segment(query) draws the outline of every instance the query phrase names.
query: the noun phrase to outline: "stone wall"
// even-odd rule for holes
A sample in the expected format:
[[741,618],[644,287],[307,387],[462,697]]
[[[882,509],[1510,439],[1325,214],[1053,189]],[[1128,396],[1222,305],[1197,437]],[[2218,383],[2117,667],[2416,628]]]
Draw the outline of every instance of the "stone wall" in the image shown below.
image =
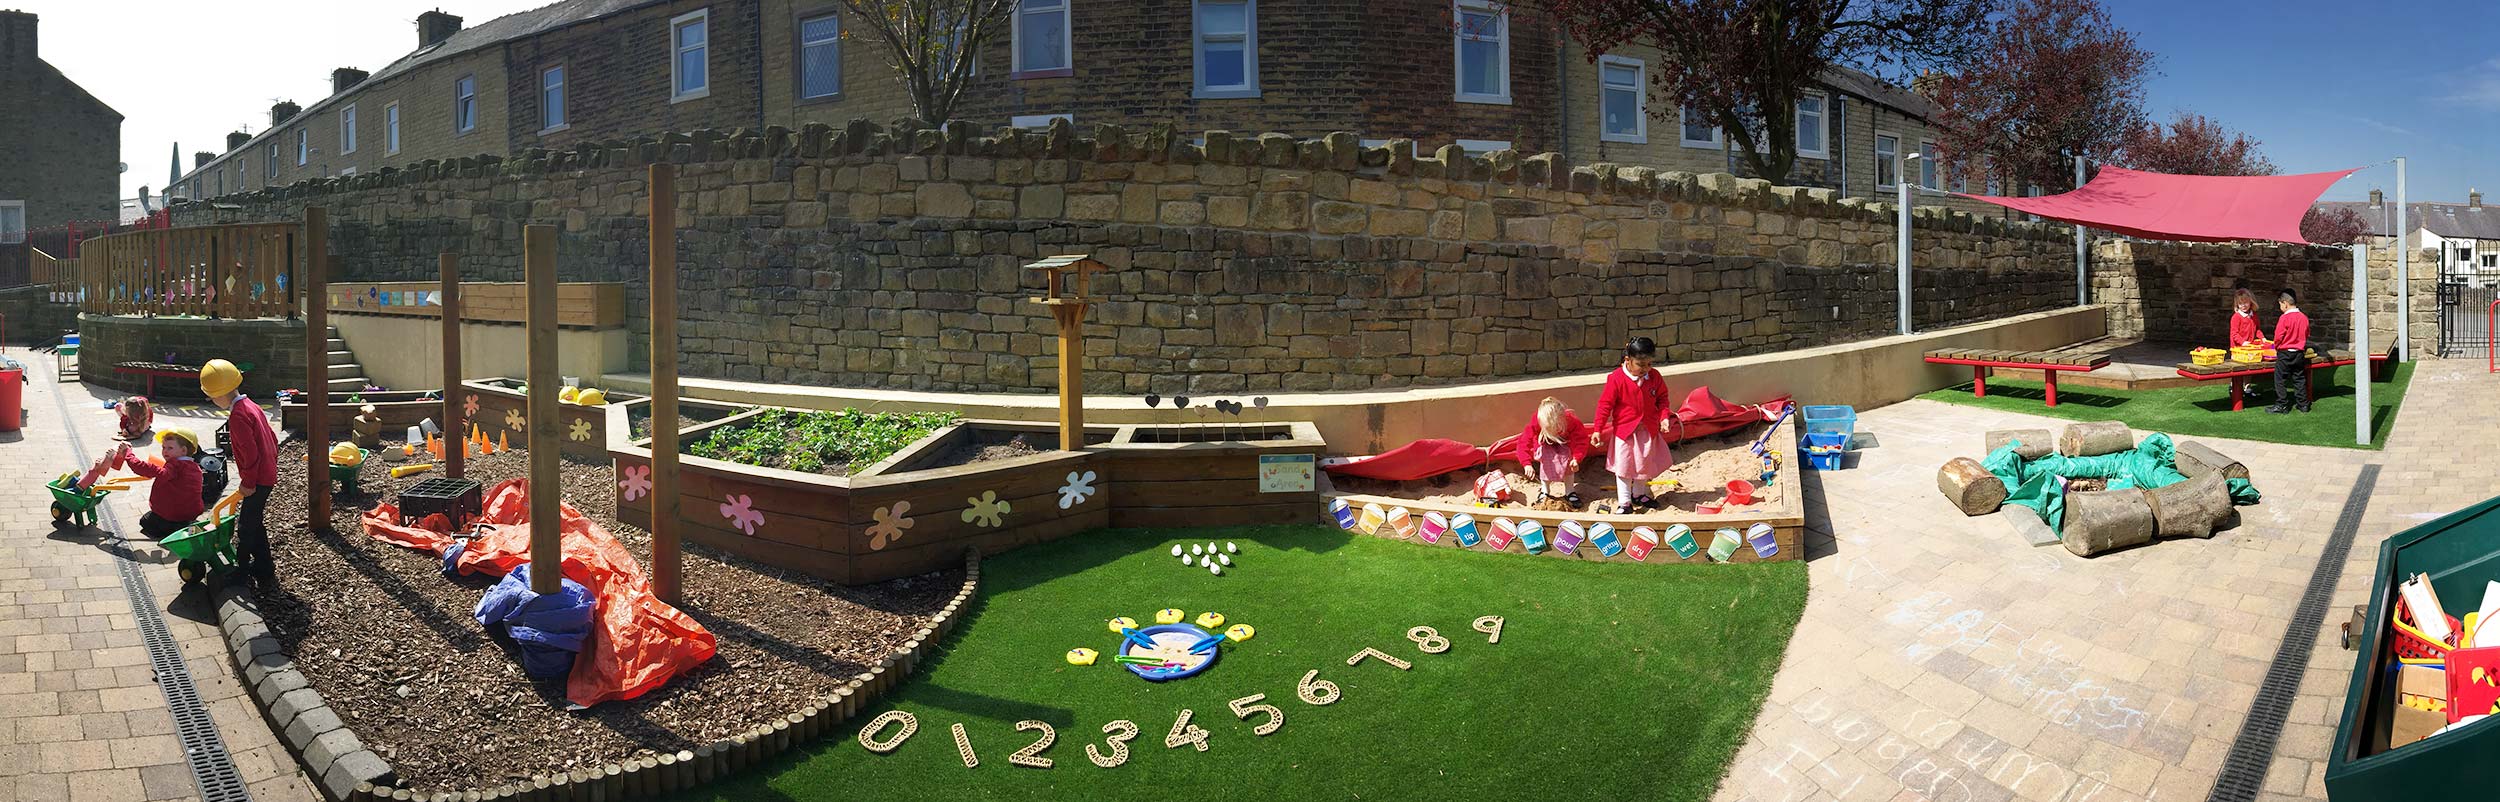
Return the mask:
[[[307,204],[330,208],[340,281],[428,279],[439,251],[459,251],[470,280],[519,281],[522,224],[560,224],[563,280],[627,282],[629,309],[645,308],[644,163],[657,159],[680,164],[682,362],[688,375],[777,382],[963,391],[1048,391],[1055,381],[1051,318],[1034,303],[1042,279],[1019,268],[1039,256],[1087,251],[1115,268],[1098,280],[1087,345],[1089,392],[1375,389],[1606,369],[1627,336],[1654,336],[1674,361],[1726,357],[1868,338],[1895,330],[1892,214],[1887,205],[1750,180],[1599,165],[1572,167],[1553,154],[1413,157],[1404,140],[1365,149],[1353,133],[1315,140],[1211,133],[1202,148],[1161,129],[973,135],[969,127],[896,132],[863,123],[723,137],[713,131],[576,151],[437,163],[226,199],[238,209],[178,208],[179,223],[298,218]],[[1915,320],[1928,328],[2068,306],[2072,299],[2070,233],[1923,208],[1918,213]]]
[[47,299],[49,290],[48,286],[22,286],[0,290],[0,325],[5,325],[5,333],[0,335],[0,342],[18,345],[40,345],[59,341],[61,333],[77,328],[76,309],[70,305],[50,303]]
[[[2292,288],[2312,323],[2313,341],[2344,348],[2352,341],[2352,258],[2349,250],[2279,244],[2203,244],[2134,242],[2107,239],[2093,247],[2093,301],[2109,310],[2111,335],[2174,343],[2218,344],[2225,340],[2234,291],[2247,287],[2258,297],[2261,325],[2271,334],[2277,289]],[[2370,252],[2372,350],[2387,351],[2396,331],[2395,250],[2374,246]],[[2410,321],[2416,355],[2437,345],[2436,257],[2426,249],[2410,260],[2413,306]]]
[[[276,407],[271,395],[280,388],[302,388],[305,374],[304,323],[301,319],[221,320],[80,314],[76,320],[83,339],[79,359],[83,383],[136,393],[148,386],[144,375],[114,373],[113,366],[126,361],[149,361],[196,365],[221,357],[246,368],[243,391],[267,407]],[[196,378],[160,377],[155,381],[159,392],[175,397],[198,398],[199,388]]]

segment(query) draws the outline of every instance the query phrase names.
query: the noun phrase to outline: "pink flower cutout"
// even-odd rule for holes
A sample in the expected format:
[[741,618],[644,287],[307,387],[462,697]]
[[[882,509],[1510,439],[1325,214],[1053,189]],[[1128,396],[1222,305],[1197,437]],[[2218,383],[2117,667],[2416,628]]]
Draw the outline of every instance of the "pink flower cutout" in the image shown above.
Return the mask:
[[891,506],[875,510],[872,515],[875,522],[866,531],[871,537],[870,545],[872,550],[879,550],[899,540],[904,532],[914,525],[914,519],[906,515],[912,505],[906,500],[898,500]]
[[464,406],[464,418],[474,420],[479,409],[479,403],[477,394],[472,393],[466,395]]
[[741,494],[729,496],[729,501],[720,505],[720,510],[724,517],[730,521],[732,526],[751,536],[764,521],[764,516],[760,511],[753,509],[751,496]]
[[651,467],[647,465],[632,465],[624,469],[624,478],[619,481],[619,486],[626,501],[633,501],[651,493],[654,487]]

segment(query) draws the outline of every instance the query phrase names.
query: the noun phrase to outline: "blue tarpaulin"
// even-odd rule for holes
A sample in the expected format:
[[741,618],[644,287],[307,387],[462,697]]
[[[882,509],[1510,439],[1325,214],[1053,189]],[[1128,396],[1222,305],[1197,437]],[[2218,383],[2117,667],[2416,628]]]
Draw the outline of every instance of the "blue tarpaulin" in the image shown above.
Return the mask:
[[584,586],[568,578],[562,580],[559,592],[543,596],[530,591],[529,565],[523,563],[485,592],[474,613],[476,620],[485,627],[504,626],[508,635],[521,646],[524,672],[535,677],[565,676],[570,670],[577,654],[588,646],[596,600]]

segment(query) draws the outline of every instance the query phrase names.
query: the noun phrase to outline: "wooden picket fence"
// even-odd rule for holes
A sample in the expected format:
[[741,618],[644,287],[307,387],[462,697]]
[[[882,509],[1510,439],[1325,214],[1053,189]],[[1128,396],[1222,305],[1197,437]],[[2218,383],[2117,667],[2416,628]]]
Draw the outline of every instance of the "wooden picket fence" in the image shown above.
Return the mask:
[[200,226],[132,231],[84,241],[77,260],[52,259],[54,298],[72,298],[85,313],[122,315],[184,315],[235,319],[294,317],[297,279],[300,274],[301,224],[289,222]]

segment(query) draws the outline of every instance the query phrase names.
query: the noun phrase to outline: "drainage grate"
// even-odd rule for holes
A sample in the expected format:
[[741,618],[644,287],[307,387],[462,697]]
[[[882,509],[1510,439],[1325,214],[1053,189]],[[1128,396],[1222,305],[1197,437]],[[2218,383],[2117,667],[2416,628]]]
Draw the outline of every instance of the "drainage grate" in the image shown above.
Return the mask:
[[2372,463],[2361,468],[2328,542],[2324,547],[2285,634],[2208,795],[2207,802],[2251,802],[2260,792],[2274,757],[2282,728],[2298,691],[2336,583],[2346,561],[2381,466]]
[[[110,549],[117,558],[117,569],[151,661],[153,675],[164,696],[175,727],[175,733],[204,802],[248,802],[252,799],[192,678],[177,641],[172,637],[141,567],[119,536],[121,525],[109,505],[100,504],[95,508],[105,531],[117,535]],[[55,402],[72,451],[73,464],[88,453],[72,423],[66,400],[55,392]]]

